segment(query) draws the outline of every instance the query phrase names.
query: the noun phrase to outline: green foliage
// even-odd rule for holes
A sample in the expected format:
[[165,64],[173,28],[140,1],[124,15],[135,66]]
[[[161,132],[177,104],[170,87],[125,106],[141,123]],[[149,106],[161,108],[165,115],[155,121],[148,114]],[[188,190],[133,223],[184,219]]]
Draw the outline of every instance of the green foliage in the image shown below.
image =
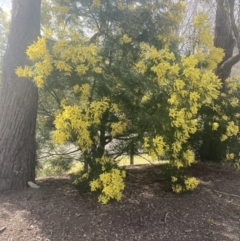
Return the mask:
[[72,162],[67,159],[63,158],[60,156],[54,157],[56,156],[51,156],[53,157],[46,158],[40,162],[38,162],[38,164],[36,168],[36,175],[37,177],[56,176],[66,175],[66,173],[70,170]]

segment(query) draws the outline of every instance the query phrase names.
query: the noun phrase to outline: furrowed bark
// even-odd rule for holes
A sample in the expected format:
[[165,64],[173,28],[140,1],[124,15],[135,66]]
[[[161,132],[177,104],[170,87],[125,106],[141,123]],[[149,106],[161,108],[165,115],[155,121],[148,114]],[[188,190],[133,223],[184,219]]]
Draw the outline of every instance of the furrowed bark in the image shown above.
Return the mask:
[[35,136],[38,96],[38,92],[36,87],[29,79],[16,77],[15,70],[18,66],[23,66],[30,63],[26,55],[26,49],[40,34],[40,10],[41,0],[12,0],[12,15],[11,24],[7,47],[3,62],[3,69],[2,82],[0,96],[0,184],[0,191],[11,189],[22,189],[27,187],[27,181],[34,181],[35,177],[35,167],[36,151]]

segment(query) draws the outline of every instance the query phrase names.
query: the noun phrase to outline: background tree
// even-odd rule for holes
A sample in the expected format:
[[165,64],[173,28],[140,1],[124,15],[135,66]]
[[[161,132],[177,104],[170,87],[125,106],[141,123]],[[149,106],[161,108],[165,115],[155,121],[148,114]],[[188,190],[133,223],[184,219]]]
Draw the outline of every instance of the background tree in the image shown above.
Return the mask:
[[3,62],[3,68],[2,83],[0,97],[0,131],[1,135],[0,140],[0,190],[15,189],[21,189],[26,187],[28,181],[34,181],[35,177],[35,161],[36,157],[35,132],[38,95],[37,89],[32,82],[25,78],[16,77],[15,70],[19,65],[30,64],[26,54],[26,47],[30,44],[40,35],[40,0],[12,0],[12,12],[11,25],[7,43],[7,47]]
[[[209,108],[203,108],[200,114],[204,124],[204,131],[199,135],[198,143],[202,143],[199,149],[200,159],[204,161],[211,161],[220,162],[226,160],[228,155],[235,156],[235,158],[229,158],[238,162],[238,155],[236,147],[238,144],[236,132],[239,130],[239,120],[238,116],[239,110],[239,104],[237,104],[239,100],[239,80],[235,78],[235,80],[229,80],[232,68],[240,59],[240,41],[238,25],[239,25],[237,16],[239,16],[238,6],[235,4],[236,0],[216,0],[216,6],[215,24],[214,33],[214,46],[223,49],[224,53],[224,57],[215,70],[215,72],[221,81],[222,85],[221,93],[218,99],[214,101],[213,107]],[[218,123],[219,127],[216,129],[212,128],[212,123]],[[234,54],[234,48],[238,50]],[[229,132],[230,128],[233,130]],[[232,153],[233,149],[235,154]]]

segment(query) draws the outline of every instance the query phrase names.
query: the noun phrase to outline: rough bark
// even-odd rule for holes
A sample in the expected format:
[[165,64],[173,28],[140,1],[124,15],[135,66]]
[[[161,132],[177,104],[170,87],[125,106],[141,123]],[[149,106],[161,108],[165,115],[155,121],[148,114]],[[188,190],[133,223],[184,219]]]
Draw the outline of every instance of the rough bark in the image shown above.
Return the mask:
[[27,181],[34,181],[35,177],[35,163],[36,153],[35,134],[38,96],[37,89],[31,81],[25,78],[18,78],[15,73],[16,66],[22,66],[29,63],[26,54],[26,48],[40,35],[40,10],[41,0],[12,0],[12,17],[6,52],[3,61],[3,68],[2,83],[0,95],[0,177],[0,191],[11,189],[22,189],[27,187]]
[[222,91],[225,92],[226,90],[226,85],[225,80],[230,76],[232,67],[240,60],[240,54],[233,56],[233,52],[234,48],[239,41],[238,31],[236,30],[236,26],[234,18],[234,10],[235,0],[217,0],[217,5],[215,23],[215,27],[214,46],[220,48],[224,50],[225,55],[222,61],[218,66],[216,70],[216,75],[221,79],[223,84]]

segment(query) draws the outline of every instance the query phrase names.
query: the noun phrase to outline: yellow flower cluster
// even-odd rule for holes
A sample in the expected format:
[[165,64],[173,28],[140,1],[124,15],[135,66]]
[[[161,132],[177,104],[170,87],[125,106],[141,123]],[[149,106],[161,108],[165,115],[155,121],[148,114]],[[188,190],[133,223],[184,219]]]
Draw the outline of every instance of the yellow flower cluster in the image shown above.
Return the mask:
[[216,122],[215,121],[212,125],[212,130],[217,130],[219,126],[220,125]]
[[126,122],[125,118],[121,118],[123,119],[118,121],[119,122],[113,123],[111,125],[112,130],[111,133],[113,137],[114,137],[119,134],[123,134],[124,132],[127,128],[127,120]]
[[174,176],[171,176],[171,182],[174,182],[172,183],[177,182],[178,178]]
[[117,5],[120,10],[124,10],[125,7],[124,6],[122,2],[120,0],[117,4]]
[[97,158],[96,160],[96,164],[97,163],[101,164],[102,168],[102,171],[105,171],[106,170],[106,166],[109,165],[113,166],[117,163],[116,162],[113,158],[110,158],[106,156],[102,156],[101,158]]
[[235,136],[239,133],[239,126],[234,123],[235,122],[231,121],[227,123],[226,129],[226,133],[221,135],[221,141],[224,141],[228,139],[228,137]]
[[80,103],[83,103],[89,100],[91,87],[89,84],[82,84],[80,87],[79,85],[73,86],[75,87],[73,89],[74,93],[78,94],[76,93],[80,93]]
[[194,189],[199,185],[199,181],[195,178],[194,177],[190,177],[184,178],[184,184],[182,184],[178,183],[178,178],[177,178],[173,176],[172,177],[171,179],[173,184],[172,183],[172,188],[173,192],[178,193],[184,192],[185,191],[189,191]]
[[120,40],[120,43],[121,45],[129,43],[132,41],[131,37],[130,37],[126,34],[124,34]]
[[[211,46],[212,44],[212,38],[208,31],[211,26],[209,22],[208,23],[208,18],[206,14],[207,13],[201,12],[194,18],[193,23],[194,27],[199,30],[197,38],[198,39],[204,44],[207,46]],[[203,27],[204,25],[204,29]]]
[[30,68],[29,66],[22,67],[18,67],[16,70],[16,74],[20,77],[26,77],[34,80],[37,86],[37,87],[42,88],[44,84],[45,79],[50,75],[53,70],[53,62],[52,57],[47,49],[46,43],[46,39],[44,38],[39,38],[36,42],[29,46],[26,52],[30,60],[36,62],[34,66],[35,67]]
[[70,76],[74,72],[80,75],[85,75],[90,69],[94,72],[99,74],[102,70],[100,66],[101,57],[98,54],[98,49],[96,45],[92,44],[88,45],[80,37],[75,35],[71,35],[66,38],[70,40],[60,40],[55,43],[52,49],[51,54],[47,47],[46,38],[39,38],[36,42],[29,46],[26,52],[30,60],[31,60],[35,63],[33,67],[26,66],[24,67],[18,67],[16,70],[16,74],[20,77],[25,77],[33,79],[38,87],[41,88],[44,86],[44,83],[48,77],[52,73],[53,69],[59,70],[62,74],[66,76]]
[[193,151],[188,149],[189,150],[187,150],[182,153],[182,159],[186,167],[187,166],[188,166],[192,164],[195,160],[195,156]]
[[197,34],[196,35],[197,43],[192,43],[197,46],[196,49],[196,56],[200,63],[201,62],[205,62],[205,66],[207,62],[207,69],[210,70],[214,70],[219,62],[221,61],[224,55],[224,53],[222,49],[214,47],[213,42],[213,37],[211,33],[211,26],[210,22],[206,13],[202,12],[200,12],[194,19],[193,24]]
[[101,5],[101,0],[93,0],[92,7],[100,7]]
[[[139,74],[145,74],[147,70],[151,71],[155,74],[155,78],[149,78],[148,81],[153,81],[160,87],[159,90],[164,90],[164,95],[168,95],[168,102],[161,105],[163,109],[168,110],[168,123],[171,129],[171,136],[166,143],[158,136],[150,138],[145,136],[143,147],[152,156],[163,155],[167,152],[171,155],[170,160],[170,164],[178,168],[190,165],[195,161],[193,151],[186,145],[190,136],[196,132],[199,126],[199,122],[198,113],[203,105],[211,105],[215,99],[219,98],[221,86],[221,82],[212,71],[222,59],[223,55],[221,50],[214,48],[209,28],[202,30],[202,24],[207,27],[205,16],[200,14],[199,18],[195,19],[194,26],[199,29],[199,34],[203,33],[199,38],[200,47],[195,53],[188,56],[182,56],[180,60],[176,60],[174,54],[170,52],[166,44],[165,49],[157,50],[154,46],[150,46],[145,43],[141,43],[141,58],[135,67]],[[239,129],[232,123],[228,125],[226,136],[235,134]],[[187,191],[197,185],[194,179],[187,179],[185,183]],[[179,183],[173,187],[177,193],[183,190]],[[207,67],[203,69],[198,67],[203,63],[208,63]],[[215,131],[218,127],[218,123],[214,123],[212,127]],[[237,99],[231,99],[232,104],[237,103]],[[146,94],[143,98],[148,99]],[[147,94],[151,97],[151,92]],[[218,57],[214,56],[215,53]]]
[[234,153],[227,153],[226,158],[228,160],[233,160],[235,157]]
[[236,160],[234,164],[235,168],[239,169],[240,171],[240,159],[239,159],[237,160]]
[[73,91],[75,94],[79,94],[79,101],[74,104],[68,104],[66,100],[62,101],[62,109],[56,112],[54,124],[56,129],[53,133],[52,140],[56,143],[62,144],[66,142],[71,139],[72,135],[76,136],[75,142],[80,148],[83,152],[92,146],[93,142],[98,138],[97,132],[93,133],[91,132],[92,128],[98,129],[99,127],[102,115],[108,110],[112,113],[117,116],[118,120],[119,121],[111,123],[111,132],[112,136],[124,133],[126,130],[128,125],[126,118],[120,111],[117,104],[111,103],[110,99],[104,97],[100,100],[92,101],[89,100],[91,89],[90,84],[83,84],[80,86],[78,85],[74,86]]
[[198,186],[199,182],[195,177],[190,177],[186,179],[185,178],[184,183],[186,187],[186,190],[192,190],[196,188]]
[[152,142],[153,140],[153,143],[154,149],[158,157],[159,156],[163,156],[166,152],[168,150],[168,146],[165,142],[163,137],[161,136],[155,136],[157,137],[153,138]]
[[125,172],[115,168],[114,168],[109,171],[110,172],[105,172],[101,174],[100,174],[99,178],[96,179],[90,182],[90,185],[91,191],[96,191],[100,189],[101,193],[98,198],[99,202],[103,203],[104,204],[108,203],[109,201],[115,199],[118,201],[121,199],[122,195],[122,191],[124,190],[124,186],[125,186],[123,181],[125,177]]
[[235,124],[232,120],[230,123],[229,121],[227,127],[226,131],[226,135],[228,136],[237,135],[239,131],[239,127],[236,125]]
[[[54,142],[62,144],[70,139],[73,132],[77,137],[76,143],[83,152],[89,148],[90,148],[93,143],[93,138],[90,134],[90,126],[96,125],[100,123],[100,118],[105,111],[109,108],[109,102],[107,98],[103,98],[102,100],[97,101],[93,101],[87,105],[83,103],[83,105],[67,105],[63,103],[62,106],[63,110],[56,113],[54,124],[56,129],[53,134],[52,138]],[[85,90],[84,86],[82,89],[81,90]]]
[[[69,11],[69,7],[65,6],[54,6],[53,9],[54,12],[58,14],[64,15],[68,13]],[[70,2],[65,0],[65,3],[69,3]]]
[[173,192],[177,193],[181,193],[184,189],[180,184],[176,184],[172,185],[172,188]]
[[141,102],[143,104],[147,102],[147,101],[151,99],[152,95],[152,94],[153,93],[149,92],[144,95],[143,96]]
[[145,151],[150,155],[152,159],[156,159],[157,157],[162,156],[169,150],[169,146],[167,144],[164,140],[164,137],[159,135],[153,138],[145,137],[144,138],[144,142],[142,146]]

